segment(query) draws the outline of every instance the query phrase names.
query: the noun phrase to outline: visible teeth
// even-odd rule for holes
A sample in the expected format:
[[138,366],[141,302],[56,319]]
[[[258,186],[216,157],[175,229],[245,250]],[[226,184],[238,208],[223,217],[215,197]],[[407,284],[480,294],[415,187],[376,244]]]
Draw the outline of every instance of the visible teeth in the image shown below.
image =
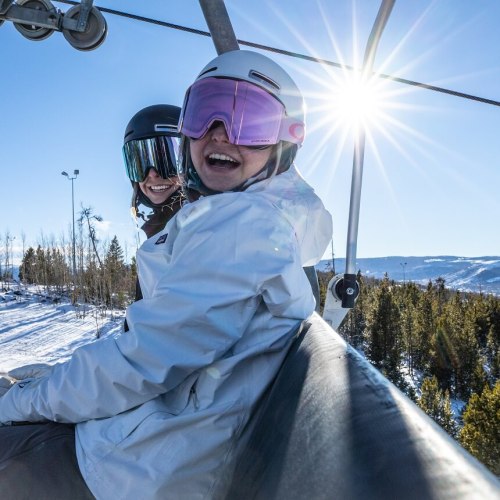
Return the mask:
[[230,157],[224,154],[214,153],[213,153],[209,155],[209,159],[214,160],[225,161],[229,161],[234,163],[238,163],[237,161]]
[[154,186],[149,186],[149,187],[152,191],[161,192],[170,189],[172,185],[156,185]]

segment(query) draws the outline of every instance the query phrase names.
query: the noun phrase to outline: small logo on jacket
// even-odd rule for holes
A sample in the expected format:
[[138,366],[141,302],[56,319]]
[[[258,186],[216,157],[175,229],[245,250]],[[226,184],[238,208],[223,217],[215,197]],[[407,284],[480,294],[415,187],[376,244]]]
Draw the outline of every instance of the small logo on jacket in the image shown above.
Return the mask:
[[165,243],[166,239],[167,241],[168,233],[161,235],[155,243],[155,245],[159,245]]

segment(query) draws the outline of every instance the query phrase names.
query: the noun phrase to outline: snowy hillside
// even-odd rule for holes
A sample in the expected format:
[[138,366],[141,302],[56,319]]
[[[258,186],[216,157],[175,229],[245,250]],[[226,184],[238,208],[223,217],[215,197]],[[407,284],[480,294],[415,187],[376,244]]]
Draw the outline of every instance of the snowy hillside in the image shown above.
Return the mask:
[[[411,281],[424,285],[430,280],[434,280],[439,277],[444,278],[446,287],[465,291],[491,293],[500,296],[500,257],[496,256],[490,257],[458,257],[454,256],[420,257],[409,257],[391,256],[393,257],[357,259],[357,268],[365,275],[371,277],[382,278],[386,272],[391,279],[398,281]],[[343,274],[345,267],[345,259],[335,259],[335,271]],[[319,271],[331,270],[331,261],[324,260],[316,267]]]
[[[97,340],[97,330],[101,337],[117,334],[122,330],[124,311],[108,311],[104,317],[92,306],[75,308],[67,300],[55,301],[34,288],[27,292],[14,286],[10,291],[0,292],[0,373],[26,364],[37,363],[47,363],[51,364],[68,359],[73,351],[81,345]],[[467,258],[450,256],[428,257],[394,257],[358,259],[357,266],[364,275],[381,279],[386,272],[396,281],[410,280],[423,285],[439,277],[444,277],[447,287],[467,291],[492,293],[500,296],[500,257]],[[336,273],[344,273],[345,259],[335,259]],[[331,270],[331,261],[324,260],[316,268],[322,271]]]
[[75,349],[80,346],[97,340],[97,331],[101,338],[119,333],[122,328],[124,312],[109,312],[103,317],[97,309],[91,306],[75,308],[66,300],[51,299],[33,289],[28,292],[20,290],[16,286],[9,291],[0,292],[0,374],[17,367],[35,363],[53,364],[67,360]]

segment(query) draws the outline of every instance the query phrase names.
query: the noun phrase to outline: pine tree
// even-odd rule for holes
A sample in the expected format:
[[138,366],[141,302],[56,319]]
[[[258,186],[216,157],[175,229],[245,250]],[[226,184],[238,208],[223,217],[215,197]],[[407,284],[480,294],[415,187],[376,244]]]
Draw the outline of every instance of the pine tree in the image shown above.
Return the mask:
[[117,236],[115,235],[112,240],[106,253],[104,265],[107,273],[111,276],[113,285],[116,285],[123,271],[124,265],[124,256],[123,251],[119,243]]
[[406,283],[401,289],[400,300],[401,330],[404,350],[406,354],[406,361],[410,375],[413,375],[414,362],[416,350],[418,343],[416,336],[417,330],[417,318],[416,309],[419,299],[419,291],[414,283]]
[[490,324],[489,309],[489,302],[482,293],[478,294],[469,294],[467,298],[467,304],[470,316],[473,322],[472,327],[474,331],[474,336],[480,348],[485,348],[487,343],[487,338]]
[[421,395],[417,401],[418,406],[428,415],[435,420],[437,420],[439,416],[440,396],[440,391],[437,379],[435,376],[431,378],[425,378],[422,383],[421,388]]
[[488,385],[488,376],[484,368],[484,363],[482,358],[478,358],[475,369],[472,374],[469,389],[471,393],[475,393],[479,394],[482,390],[487,383]]
[[[124,281],[126,268],[124,261],[124,256],[123,251],[119,243],[118,239],[115,234],[110,244],[104,260],[104,268],[108,290],[106,294],[107,302],[108,304],[112,305],[112,300],[115,294],[118,294],[122,282]],[[121,307],[123,306],[122,299],[119,302],[114,305]]]
[[[466,325],[465,316],[465,307],[460,292],[455,292],[450,299],[439,306],[441,313],[438,318],[435,335],[432,340],[431,364],[430,369],[431,373],[437,376],[440,386],[456,392],[460,395],[466,394],[466,384],[474,368],[476,360],[471,360],[476,354],[470,352],[474,343],[471,333],[470,323]],[[441,289],[440,294],[445,295],[445,291]],[[477,354],[477,344],[474,349]]]
[[481,321],[476,308],[471,303],[465,305],[464,317],[462,329],[456,332],[454,336],[455,340],[455,347],[456,359],[455,374],[456,394],[463,399],[467,400],[470,396],[471,392],[471,386],[475,371],[477,366],[480,361],[480,354],[478,338],[479,336],[478,325]]
[[45,251],[39,244],[35,254],[35,281],[37,284],[48,285],[47,266],[47,261]]
[[387,274],[376,291],[374,301],[370,311],[367,326],[367,356],[390,380],[395,381],[400,377],[398,372],[401,356],[401,345],[400,347],[401,331],[400,312],[395,300]]
[[452,365],[453,345],[439,321],[438,322],[434,335],[432,336],[431,343],[429,366],[430,373],[437,378],[438,382],[441,387],[450,388],[452,384],[452,378],[453,372]]
[[445,389],[445,391],[441,398],[440,405],[440,413],[438,423],[449,435],[455,438],[457,436],[458,428],[456,421],[455,421],[451,404],[450,395],[449,391]]
[[426,378],[422,381],[421,394],[417,401],[417,405],[449,434],[454,438],[457,433],[457,426],[453,416],[450,398],[448,389],[444,392],[439,388],[438,381],[436,377]]
[[436,295],[437,301],[437,314],[440,315],[442,311],[446,298],[446,294],[447,294],[445,286],[446,279],[439,277],[435,281],[435,288],[431,287],[434,291]]
[[468,451],[482,462],[496,475],[500,475],[500,381],[497,381],[493,389],[486,384],[480,396],[474,393],[471,397],[464,412],[463,417],[464,425],[459,434],[459,441]]
[[35,251],[32,247],[29,247],[23,257],[19,272],[19,276],[20,280],[27,284],[35,284],[35,268],[36,264]]
[[486,354],[487,360],[490,365],[491,375],[494,379],[500,378],[500,300],[491,296],[488,299],[488,328],[486,348]]
[[491,332],[488,338],[488,359],[490,367],[491,378],[494,380],[500,378],[500,349],[498,344],[493,341],[490,342],[491,336],[490,338]]
[[416,369],[425,370],[429,368],[430,362],[431,340],[434,334],[436,327],[436,321],[434,313],[432,283],[425,291],[421,293],[415,308],[415,326],[414,336],[415,338],[413,352],[413,364]]

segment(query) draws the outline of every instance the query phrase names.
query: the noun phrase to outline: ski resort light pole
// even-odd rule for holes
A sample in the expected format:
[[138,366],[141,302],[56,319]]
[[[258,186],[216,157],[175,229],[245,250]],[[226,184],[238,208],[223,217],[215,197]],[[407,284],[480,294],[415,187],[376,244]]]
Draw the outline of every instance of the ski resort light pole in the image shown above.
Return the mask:
[[403,270],[403,283],[405,286],[406,278],[406,268],[407,262],[401,262],[400,265],[402,266]]
[[72,204],[72,253],[73,275],[75,278],[76,274],[76,252],[75,247],[76,249],[75,240],[75,223],[74,200],[74,181],[77,177],[80,171],[75,169],[73,173],[74,177],[70,177],[68,173],[64,171],[60,175],[66,176],[71,182]]

